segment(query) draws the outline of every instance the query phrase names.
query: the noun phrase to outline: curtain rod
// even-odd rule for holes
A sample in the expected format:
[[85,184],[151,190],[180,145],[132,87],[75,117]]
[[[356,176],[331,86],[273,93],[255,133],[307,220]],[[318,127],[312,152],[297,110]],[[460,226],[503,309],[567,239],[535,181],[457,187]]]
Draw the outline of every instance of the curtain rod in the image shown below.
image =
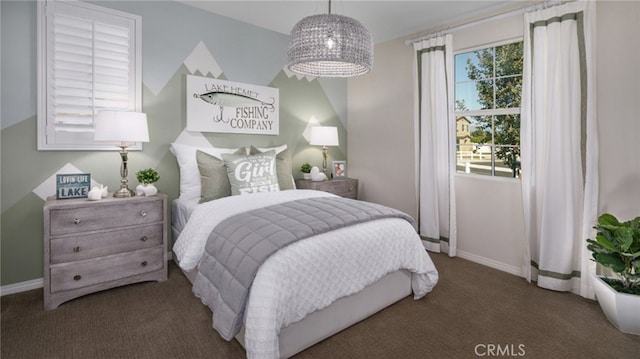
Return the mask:
[[422,35],[411,39],[405,40],[405,45],[408,45],[435,37],[461,30],[486,23],[498,20],[515,15],[547,8],[563,4],[570,1],[556,0],[546,0],[540,3],[527,6],[504,13],[452,27]]

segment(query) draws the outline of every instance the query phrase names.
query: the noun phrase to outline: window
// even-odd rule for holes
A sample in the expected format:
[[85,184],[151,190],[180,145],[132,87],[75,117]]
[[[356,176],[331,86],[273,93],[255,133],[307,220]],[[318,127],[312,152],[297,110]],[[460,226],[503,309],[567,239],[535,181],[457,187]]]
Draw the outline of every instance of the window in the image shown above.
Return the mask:
[[114,149],[114,146],[93,142],[94,118],[100,110],[118,110],[141,111],[141,17],[80,2],[43,1],[38,3],[38,150],[93,150]]
[[506,177],[519,177],[520,171],[520,108],[522,81],[523,55],[523,42],[507,43],[455,55],[455,107],[457,135],[457,172]]

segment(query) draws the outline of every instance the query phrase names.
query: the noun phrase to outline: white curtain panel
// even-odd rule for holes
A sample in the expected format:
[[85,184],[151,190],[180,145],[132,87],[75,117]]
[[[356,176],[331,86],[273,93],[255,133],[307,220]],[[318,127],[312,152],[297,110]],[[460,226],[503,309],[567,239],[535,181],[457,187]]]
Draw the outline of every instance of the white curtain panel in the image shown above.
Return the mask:
[[593,238],[593,227],[597,218],[598,174],[598,146],[596,120],[594,35],[595,25],[594,3],[578,1],[525,15],[524,57],[521,135],[522,157],[522,181],[526,236],[527,242],[523,272],[528,281],[537,280],[538,286],[559,291],[570,291],[588,298],[594,297],[590,281],[595,269],[586,247],[586,238]]
[[456,252],[455,198],[453,176],[455,172],[455,134],[452,35],[447,35],[415,43],[413,48],[416,52],[414,82],[415,102],[416,169],[419,198],[418,205],[418,228],[426,249],[432,251],[445,253],[454,257]]

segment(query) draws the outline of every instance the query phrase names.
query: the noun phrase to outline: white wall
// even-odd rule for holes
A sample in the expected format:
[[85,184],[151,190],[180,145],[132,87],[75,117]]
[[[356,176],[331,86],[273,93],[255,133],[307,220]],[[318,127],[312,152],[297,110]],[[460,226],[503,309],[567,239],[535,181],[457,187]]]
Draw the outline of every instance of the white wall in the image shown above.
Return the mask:
[[[348,120],[350,177],[360,178],[362,199],[380,203],[403,210],[415,217],[417,203],[415,185],[413,108],[413,51],[404,38],[376,45],[374,70],[369,75],[348,80]],[[599,212],[610,211],[624,218],[640,216],[640,152],[636,143],[640,137],[640,41],[640,2],[597,2],[597,63],[598,111],[600,146],[600,201]],[[458,226],[458,252],[460,256],[512,273],[518,273],[523,264],[524,232],[520,185],[517,180],[480,177],[461,174],[455,178]],[[454,33],[454,50],[460,50],[522,36],[523,32],[521,15],[493,23],[480,25]]]
[[414,124],[413,120],[412,57],[412,49],[399,40],[376,45],[375,51],[374,68],[370,74],[348,82],[348,161],[349,177],[359,178],[359,198],[393,207],[408,213],[415,218],[417,210],[417,200],[415,195],[414,146],[413,136]]
[[640,216],[640,150],[638,145],[640,136],[640,1],[621,2],[597,2],[597,86],[600,151],[599,172],[600,178],[599,213],[609,212],[625,220]]
[[524,222],[521,195],[520,181],[504,178],[493,178],[484,176],[464,175],[457,175],[455,180],[458,229],[458,256],[517,275],[521,273],[524,243]]

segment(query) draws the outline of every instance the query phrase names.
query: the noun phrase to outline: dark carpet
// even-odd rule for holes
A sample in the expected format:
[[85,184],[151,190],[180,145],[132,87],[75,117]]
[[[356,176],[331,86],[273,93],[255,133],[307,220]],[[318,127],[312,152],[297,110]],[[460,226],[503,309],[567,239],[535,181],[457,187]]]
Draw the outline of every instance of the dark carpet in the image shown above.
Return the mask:
[[[430,294],[418,301],[408,297],[371,317],[300,353],[295,358],[467,358],[488,357],[561,358],[640,358],[640,337],[621,333],[607,321],[597,303],[569,293],[560,293],[541,289],[518,277],[462,259],[431,254],[440,274],[440,282]],[[43,311],[42,289],[1,297],[0,355],[2,359],[23,358],[243,358],[244,351],[237,341],[226,342],[211,328],[211,312],[192,294],[190,283],[171,261],[168,281],[161,283],[152,282],[135,284],[89,295],[64,303],[57,310]]]

